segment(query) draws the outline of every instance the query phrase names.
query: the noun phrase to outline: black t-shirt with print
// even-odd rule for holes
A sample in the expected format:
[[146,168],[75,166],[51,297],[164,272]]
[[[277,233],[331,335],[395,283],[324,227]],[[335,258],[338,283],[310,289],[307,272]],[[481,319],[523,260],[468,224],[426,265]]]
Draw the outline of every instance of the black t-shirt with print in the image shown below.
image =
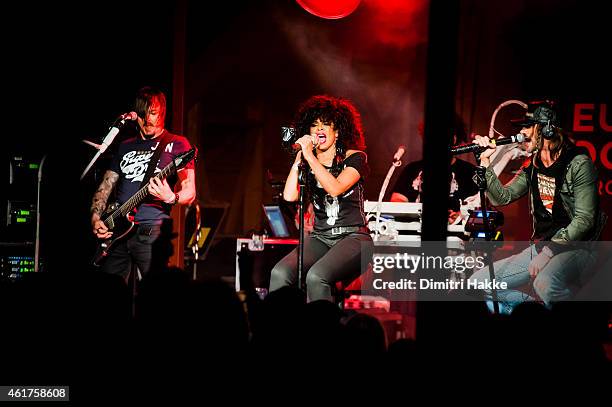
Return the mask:
[[[474,168],[472,164],[457,158],[451,166],[451,182],[449,190],[449,209],[459,210],[461,204],[466,198],[476,194],[478,190],[477,186],[473,180]],[[395,185],[394,191],[407,197],[409,202],[421,202],[423,160],[418,160],[407,164],[397,181]]]
[[[173,135],[165,130],[162,134],[154,139],[145,139],[138,137],[127,139],[119,145],[117,154],[113,158],[110,169],[120,175],[117,184],[117,200],[120,205],[128,200],[139,190],[150,161],[158,144],[162,137],[170,137],[170,140],[161,154],[154,174],[159,172],[170,163],[173,158],[191,148],[189,141],[184,136]],[[141,224],[161,224],[163,220],[170,217],[170,206],[150,196],[136,209],[135,222]],[[174,175],[167,178],[169,185],[173,189],[178,177]],[[187,164],[185,168],[194,168],[193,161]]]
[[315,215],[314,230],[322,231],[330,229],[335,227],[362,226],[366,225],[366,219],[363,206],[364,200],[364,182],[369,173],[369,167],[367,161],[367,155],[363,152],[357,152],[345,158],[340,168],[352,167],[356,169],[362,177],[348,190],[342,195],[336,197],[332,197],[320,186],[311,170],[308,175],[310,178],[309,185],[316,185],[311,192],[311,198],[313,205]]
[[537,168],[532,164],[525,169],[531,180],[531,189],[534,206],[535,228],[535,238],[542,240],[548,240],[560,229],[568,226],[571,220],[569,215],[565,209],[559,195],[560,188],[563,182],[568,164],[577,155],[583,153],[582,149],[571,147],[568,149],[564,149],[558,159],[549,167],[545,167],[538,154],[536,158]]

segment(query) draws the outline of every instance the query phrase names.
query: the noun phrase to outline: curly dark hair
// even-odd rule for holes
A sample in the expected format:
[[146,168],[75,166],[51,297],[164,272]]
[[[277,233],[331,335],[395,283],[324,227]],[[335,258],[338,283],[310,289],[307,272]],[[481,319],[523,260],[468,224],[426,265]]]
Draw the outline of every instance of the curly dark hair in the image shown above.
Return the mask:
[[[325,95],[318,95],[311,97],[300,105],[294,119],[293,125],[298,136],[310,134],[310,128],[318,119],[326,123],[333,123],[334,130],[338,130],[338,137],[336,141],[336,155],[329,172],[336,177],[342,170],[342,163],[346,157],[346,151],[350,149],[365,151],[366,146],[362,128],[361,117],[354,105],[347,99]],[[314,199],[317,192],[315,175],[309,173],[307,177],[306,188],[307,195]]]
[[336,161],[342,161],[345,157],[347,149],[366,151],[366,146],[362,126],[360,114],[351,102],[347,99],[324,95],[318,95],[311,97],[301,104],[294,119],[294,126],[297,131],[297,135],[301,135],[310,134],[310,128],[317,119],[326,122],[333,123],[334,129],[338,131],[338,138],[336,142]]

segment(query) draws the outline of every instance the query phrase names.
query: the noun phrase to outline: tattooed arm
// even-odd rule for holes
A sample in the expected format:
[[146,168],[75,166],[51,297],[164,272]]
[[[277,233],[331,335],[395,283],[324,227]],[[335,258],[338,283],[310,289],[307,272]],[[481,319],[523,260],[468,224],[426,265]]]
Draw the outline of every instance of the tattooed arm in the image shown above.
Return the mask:
[[92,216],[91,221],[93,232],[98,238],[109,238],[112,234],[100,219],[100,216],[106,208],[107,201],[110,194],[117,182],[119,175],[112,171],[108,170],[104,175],[103,180],[93,197],[91,208],[91,212]]

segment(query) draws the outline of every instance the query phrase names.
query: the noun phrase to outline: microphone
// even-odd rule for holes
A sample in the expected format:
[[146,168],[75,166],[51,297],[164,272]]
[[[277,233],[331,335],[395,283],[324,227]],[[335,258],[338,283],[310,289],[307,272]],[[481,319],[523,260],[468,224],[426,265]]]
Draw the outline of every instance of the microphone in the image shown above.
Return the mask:
[[400,145],[397,150],[393,158],[393,161],[396,162],[400,161],[401,158],[405,152],[405,147],[404,145]]
[[132,111],[131,112],[120,115],[119,118],[121,120],[136,120],[137,118],[138,117],[136,112]]
[[115,137],[120,131],[120,130],[125,124],[128,119],[132,121],[137,119],[137,113],[133,111],[126,113],[119,116],[117,120],[111,127],[108,133],[103,140],[98,151],[103,154],[113,141]]
[[[451,155],[455,155],[460,154],[471,152],[480,152],[485,151],[488,147],[483,147],[479,145],[471,143],[472,144],[467,144],[451,147],[450,151]],[[503,145],[515,143],[520,143],[524,141],[526,137],[521,133],[519,133],[510,137],[490,140],[497,145]]]
[[[295,152],[300,151],[302,150],[302,146],[299,144],[297,143],[295,143],[291,145],[291,149]],[[318,140],[319,139],[315,137],[315,142],[313,143],[313,147],[317,147],[319,143]]]
[[131,111],[120,115],[111,126],[107,134],[100,145],[91,142],[83,139],[83,141],[97,148],[98,150],[96,154],[85,169],[82,174],[80,179],[82,180],[98,158],[102,154],[106,151],[122,128],[126,123],[127,120],[134,121],[138,117],[136,112]]

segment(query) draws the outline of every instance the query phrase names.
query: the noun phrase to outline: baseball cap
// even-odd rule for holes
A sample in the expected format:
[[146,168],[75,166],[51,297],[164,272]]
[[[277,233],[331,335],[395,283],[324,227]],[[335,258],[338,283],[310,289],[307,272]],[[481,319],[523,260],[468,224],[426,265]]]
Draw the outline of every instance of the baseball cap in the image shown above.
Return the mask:
[[529,127],[535,124],[546,124],[549,122],[555,126],[559,126],[558,116],[553,106],[553,103],[549,101],[536,101],[528,103],[528,110],[523,117],[516,119],[512,119],[511,122],[514,126],[525,127]]

